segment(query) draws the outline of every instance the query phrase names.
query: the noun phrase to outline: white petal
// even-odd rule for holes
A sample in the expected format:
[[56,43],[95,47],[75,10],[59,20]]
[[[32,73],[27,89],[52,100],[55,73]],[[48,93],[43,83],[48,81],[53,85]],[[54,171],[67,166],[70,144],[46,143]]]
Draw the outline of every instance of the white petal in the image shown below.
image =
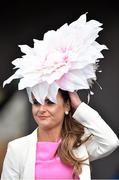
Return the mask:
[[66,65],[68,66],[63,66],[58,69],[58,68],[52,73],[48,76],[47,75],[47,80],[46,81],[50,84],[52,84],[55,80],[60,79],[63,75],[69,71],[69,67],[71,66]]
[[29,100],[33,105],[32,94],[31,90],[32,92],[31,88],[26,88]]
[[[34,82],[31,82],[31,80],[27,78],[23,78],[25,77],[21,78],[18,85],[18,89],[21,90],[27,87],[31,87],[33,86],[30,84]],[[30,86],[30,85],[31,85],[32,86]]]
[[32,87],[36,85],[37,83],[38,85],[38,80],[33,78],[32,75],[33,74],[30,75],[20,79],[19,86],[18,84],[18,89],[21,90],[27,87]]
[[16,68],[19,68],[21,63],[22,63],[22,58],[18,58],[14,60],[13,59],[12,63],[15,67],[16,65]]
[[36,99],[40,104],[44,104],[44,101],[48,93],[48,89],[49,85],[45,82],[43,82],[37,85],[32,88],[32,92]]
[[15,73],[6,80],[3,82],[3,87],[7,84],[8,84],[14,79],[18,79],[23,77],[21,73],[21,70],[17,70]]
[[81,72],[77,71],[76,73],[76,70],[74,74],[74,72],[69,72],[71,73],[66,74],[59,80],[57,82],[61,89],[67,90],[70,91],[81,89],[89,89],[89,86],[86,78],[85,77],[85,76],[81,70]]
[[59,87],[57,83],[55,82],[53,83],[49,86],[48,93],[48,95],[47,95],[50,100],[55,103],[57,103],[56,98]]
[[87,22],[87,24],[93,27],[103,26],[101,25],[103,24],[98,21],[94,20],[93,20],[91,20]]
[[33,39],[34,43],[34,47],[37,46],[42,45],[43,40],[42,42],[42,40]]
[[86,21],[86,13],[82,15],[78,18],[79,19],[75,21],[68,26],[70,26],[74,28],[78,28],[76,27],[85,25]]
[[23,53],[27,54],[31,53],[32,48],[27,45],[19,45],[20,48]]
[[96,77],[95,71],[95,67],[91,64],[87,65],[83,70],[82,68],[82,71],[84,74],[87,80],[88,79],[95,79]]

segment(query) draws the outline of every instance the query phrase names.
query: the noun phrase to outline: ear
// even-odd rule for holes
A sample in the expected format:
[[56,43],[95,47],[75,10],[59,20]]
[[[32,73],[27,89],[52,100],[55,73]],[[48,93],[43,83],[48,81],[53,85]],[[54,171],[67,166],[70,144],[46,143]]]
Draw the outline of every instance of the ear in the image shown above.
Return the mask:
[[69,112],[71,108],[71,105],[69,100],[67,100],[67,102],[65,104],[65,111],[68,111]]

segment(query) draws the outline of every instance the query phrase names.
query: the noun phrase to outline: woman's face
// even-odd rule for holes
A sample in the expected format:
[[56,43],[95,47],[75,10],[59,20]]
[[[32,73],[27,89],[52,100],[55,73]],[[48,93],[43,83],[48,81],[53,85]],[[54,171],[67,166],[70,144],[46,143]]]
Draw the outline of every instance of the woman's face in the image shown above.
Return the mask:
[[50,129],[54,128],[59,127],[61,128],[64,118],[65,111],[69,111],[69,102],[65,103],[60,93],[58,92],[57,96],[56,99],[57,97],[57,102],[56,104],[52,102],[48,99],[46,97],[45,102],[45,104],[43,105],[39,104],[35,98],[33,97],[32,113],[35,120],[39,127],[40,128],[46,129]]

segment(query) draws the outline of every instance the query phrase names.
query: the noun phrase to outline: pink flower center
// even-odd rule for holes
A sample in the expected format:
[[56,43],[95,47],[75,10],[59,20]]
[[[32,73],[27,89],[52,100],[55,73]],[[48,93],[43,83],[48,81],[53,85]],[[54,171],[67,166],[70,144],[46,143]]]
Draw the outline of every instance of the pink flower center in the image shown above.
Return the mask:
[[67,62],[68,62],[68,55],[65,55],[64,57],[64,61]]

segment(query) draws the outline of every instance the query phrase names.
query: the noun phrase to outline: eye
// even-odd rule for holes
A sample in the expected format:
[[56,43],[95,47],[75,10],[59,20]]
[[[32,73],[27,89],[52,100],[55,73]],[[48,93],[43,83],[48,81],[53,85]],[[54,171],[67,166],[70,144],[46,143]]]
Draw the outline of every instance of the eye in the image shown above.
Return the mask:
[[35,99],[33,99],[33,104],[36,105],[40,105],[40,103]]
[[50,105],[51,103],[51,105],[56,104],[48,99],[47,100],[46,98],[45,103]]

